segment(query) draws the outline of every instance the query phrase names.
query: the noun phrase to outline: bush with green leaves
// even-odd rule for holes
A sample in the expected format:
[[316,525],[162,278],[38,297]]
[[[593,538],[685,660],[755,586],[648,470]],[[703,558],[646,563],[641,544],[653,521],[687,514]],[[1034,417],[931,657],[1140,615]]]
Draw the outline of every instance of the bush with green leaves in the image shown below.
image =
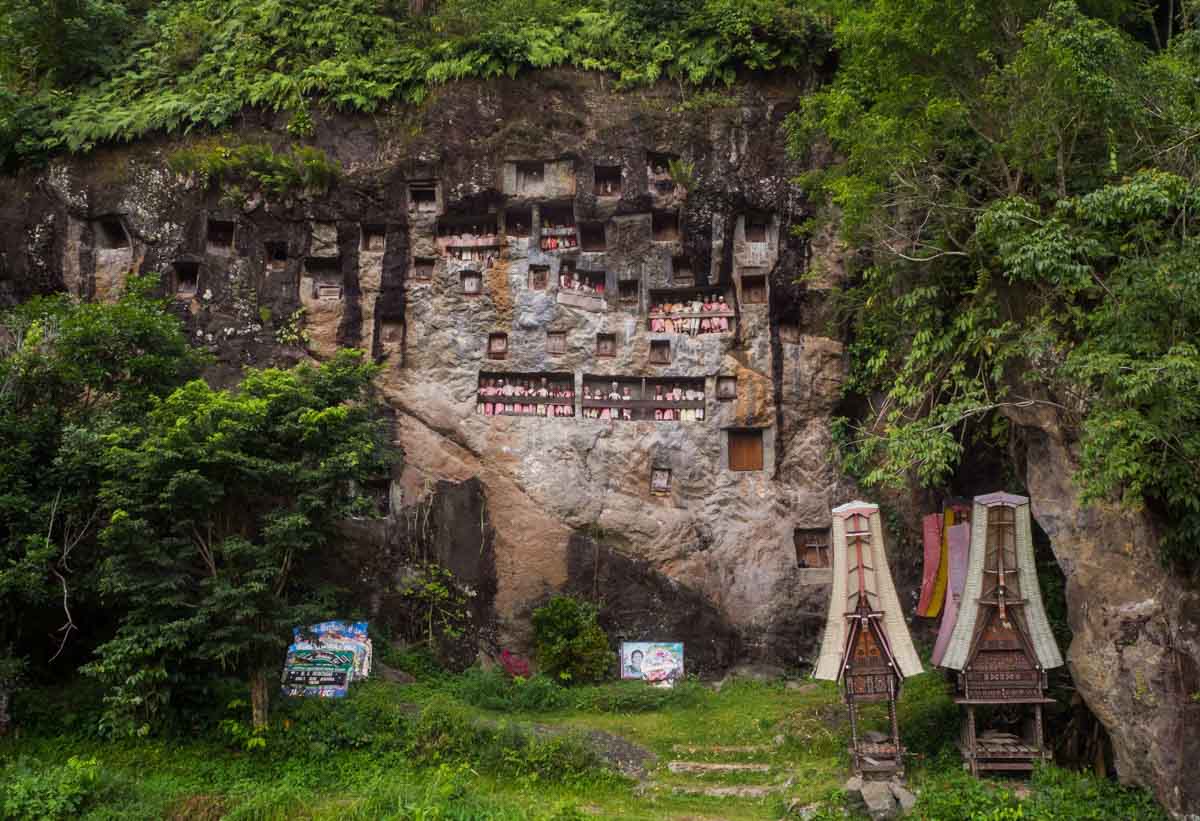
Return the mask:
[[569,735],[539,736],[520,726],[507,722],[496,724],[482,722],[460,704],[442,696],[430,701],[409,728],[407,752],[411,759],[426,765],[465,761],[495,773],[548,780],[569,780],[587,775],[598,776],[602,766],[596,753],[581,740]]
[[1083,821],[1166,821],[1167,816],[1146,791],[1125,788],[1087,773],[1072,772],[1050,765],[1041,766],[1035,771],[1028,797],[1019,798],[1005,783],[986,781],[970,776],[955,761],[952,765],[923,777],[920,783],[920,797],[913,816],[924,821]]
[[528,678],[511,677],[497,670],[484,670],[477,668],[470,668],[457,678],[455,693],[465,702],[488,710],[524,712],[543,712],[561,709],[570,704],[570,694],[554,680],[543,675],[534,675]]
[[534,610],[532,620],[537,661],[543,673],[566,683],[584,683],[597,681],[611,674],[615,657],[609,646],[608,638],[598,623],[596,606],[571,596],[556,596],[543,606]]
[[96,759],[71,757],[64,765],[50,766],[22,759],[0,769],[0,818],[16,821],[51,821],[78,817],[90,802],[98,797],[102,783],[100,766]]

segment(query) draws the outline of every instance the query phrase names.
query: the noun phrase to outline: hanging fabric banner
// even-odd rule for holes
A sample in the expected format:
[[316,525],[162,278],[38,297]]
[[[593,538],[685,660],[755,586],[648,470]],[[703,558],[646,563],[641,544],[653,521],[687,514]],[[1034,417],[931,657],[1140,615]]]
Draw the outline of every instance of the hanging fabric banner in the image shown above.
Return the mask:
[[923,517],[924,562],[921,595],[916,611],[917,615],[923,617],[935,617],[940,611],[941,602],[936,590],[938,581],[943,578],[943,539],[942,528],[943,518],[942,514],[933,513]]
[[946,529],[946,538],[948,546],[948,584],[949,588],[944,605],[942,617],[932,656],[932,660],[935,665],[939,664],[951,637],[958,614],[965,582],[970,549],[970,525],[966,523],[952,525]]

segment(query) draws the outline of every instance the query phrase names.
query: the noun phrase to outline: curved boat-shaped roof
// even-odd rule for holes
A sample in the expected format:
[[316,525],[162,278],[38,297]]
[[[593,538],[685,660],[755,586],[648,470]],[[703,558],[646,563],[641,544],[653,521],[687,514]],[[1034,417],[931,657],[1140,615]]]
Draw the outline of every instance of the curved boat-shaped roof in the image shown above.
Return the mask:
[[[1016,575],[1014,589],[1021,598],[1006,604],[1018,614],[1016,619],[1043,670],[1061,666],[1063,660],[1047,619],[1039,588],[1033,550],[1029,498],[1024,496],[998,492],[975,497],[972,518],[971,550],[959,614],[940,666],[961,671],[970,661],[977,638],[977,626],[982,625],[981,610],[993,608],[980,602],[994,591],[998,575]],[[993,568],[987,563],[994,562],[996,552],[988,543],[989,510],[1002,507],[1012,508],[1015,548],[1012,552],[1016,567]]]
[[[861,593],[872,611],[883,613],[880,624],[901,677],[910,677],[923,671],[914,647],[897,596],[884,549],[881,523],[878,506],[867,502],[855,501],[833,508],[832,558],[833,562],[833,588],[819,657],[814,676],[819,679],[838,680],[847,650],[847,614],[854,611]],[[860,566],[856,551],[848,537],[859,537],[869,541],[869,552]],[[861,526],[863,530],[851,530]]]

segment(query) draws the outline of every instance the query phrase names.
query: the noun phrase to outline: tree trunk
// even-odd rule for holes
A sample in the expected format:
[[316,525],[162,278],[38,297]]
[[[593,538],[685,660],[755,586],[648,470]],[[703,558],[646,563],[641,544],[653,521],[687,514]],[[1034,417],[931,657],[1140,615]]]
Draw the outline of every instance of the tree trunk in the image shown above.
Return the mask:
[[10,698],[11,692],[7,686],[0,685],[0,738],[8,735],[11,729],[11,717],[9,711]]
[[264,668],[260,668],[252,672],[250,681],[252,714],[253,727],[256,731],[266,729],[268,721],[269,695],[268,685],[269,677],[268,671]]

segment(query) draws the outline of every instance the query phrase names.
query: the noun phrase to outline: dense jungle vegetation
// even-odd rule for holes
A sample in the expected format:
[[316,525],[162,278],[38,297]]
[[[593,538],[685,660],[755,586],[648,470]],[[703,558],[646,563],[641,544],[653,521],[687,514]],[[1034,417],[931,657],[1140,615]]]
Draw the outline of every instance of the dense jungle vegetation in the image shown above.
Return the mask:
[[831,81],[805,100],[789,131],[800,155],[815,141],[831,141],[843,162],[801,181],[862,255],[842,308],[854,330],[854,395],[872,398],[841,428],[846,467],[866,481],[947,482],[966,447],[983,441],[1004,448],[1014,414],[1050,412],[1080,447],[1081,481],[1090,501],[1112,498],[1154,510],[1165,523],[1164,558],[1189,573],[1200,554],[1200,408],[1191,400],[1200,385],[1195,236],[1200,10],[1189,0],[966,0],[811,0],[412,0],[255,0],[3,0],[0,17],[0,162],[9,167],[152,133],[231,125],[249,107],[288,112],[289,130],[302,139],[319,109],[371,112],[396,104],[419,104],[439,83],[561,65],[606,72],[628,87],[666,77],[697,88],[732,83],[739,73],[819,68]]
[[[40,167],[58,155],[162,133],[233,127],[248,108],[283,112],[299,145],[323,111],[374,112],[420,103],[440,84],[565,65],[607,73],[626,88],[666,78],[696,90],[728,85],[747,73],[817,71],[822,87],[803,96],[786,135],[797,157],[828,142],[839,162],[797,181],[819,207],[801,235],[832,219],[859,254],[836,304],[852,339],[852,413],[838,427],[844,467],[865,482],[949,483],[967,448],[1011,446],[1017,419],[1039,413],[1077,445],[1078,479],[1088,498],[1152,510],[1164,525],[1163,558],[1182,574],[1200,568],[1200,8],[1189,0],[411,0],[0,0],[0,165],[9,170]],[[350,352],[318,368],[250,370],[237,388],[215,389],[197,378],[204,366],[148,280],[135,280],[115,305],[81,305],[46,297],[7,313],[0,324],[0,732],[7,728],[9,694],[31,737],[8,749],[0,778],[0,817],[288,816],[301,806],[317,817],[580,817],[573,804],[641,800],[582,743],[474,720],[517,712],[586,730],[632,724],[634,737],[665,756],[674,744],[740,738],[758,743],[801,724],[781,756],[808,774],[821,812],[841,813],[835,790],[844,738],[819,729],[835,698],[823,690],[798,708],[781,685],[716,694],[694,687],[663,703],[608,684],[570,690],[542,679],[449,678],[407,657],[394,663],[420,673],[421,685],[402,696],[381,682],[342,705],[268,705],[264,694],[292,625],[315,620],[347,600],[317,562],[344,516],[372,514],[361,488],[387,470],[390,455],[371,405],[372,366]],[[928,740],[915,742],[930,789],[925,818],[1066,818],[1086,805],[1096,818],[1157,817],[1145,796],[1048,769],[1028,801],[972,782],[947,789],[952,704],[933,684],[911,720],[929,724]],[[597,633],[585,625],[579,680],[596,674]],[[563,805],[530,809],[529,796],[550,794]]]

